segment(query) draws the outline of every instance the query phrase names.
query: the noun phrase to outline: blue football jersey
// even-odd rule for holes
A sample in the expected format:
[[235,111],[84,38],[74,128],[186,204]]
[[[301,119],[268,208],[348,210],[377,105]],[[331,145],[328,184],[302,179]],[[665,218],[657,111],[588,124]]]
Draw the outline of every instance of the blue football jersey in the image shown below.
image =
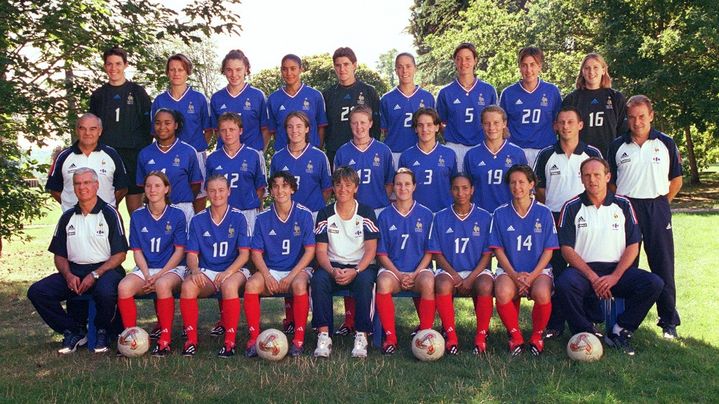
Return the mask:
[[384,143],[395,153],[401,153],[416,144],[417,136],[412,125],[412,118],[414,113],[420,108],[434,108],[435,104],[434,98],[432,94],[416,85],[414,92],[408,96],[405,95],[396,87],[382,96],[380,103],[380,126],[382,130],[386,132]]
[[513,143],[522,148],[542,149],[556,142],[557,138],[553,128],[554,121],[561,107],[562,101],[559,89],[553,84],[540,80],[536,88],[530,92],[523,88],[520,81],[511,85],[502,91],[500,99],[500,105],[507,114],[510,139]]
[[204,130],[212,128],[207,100],[204,95],[188,86],[187,91],[178,99],[174,99],[167,90],[156,97],[152,104],[151,113],[152,121],[154,126],[154,117],[157,110],[161,108],[165,108],[177,111],[183,115],[184,121],[182,130],[176,137],[194,147],[196,150],[201,152],[206,150],[208,146],[207,142],[204,136]]
[[147,207],[142,207],[134,211],[131,216],[130,227],[130,249],[135,250],[141,250],[149,268],[163,268],[171,258],[177,247],[185,247],[187,242],[187,225],[184,213],[180,209],[170,206],[166,206],[165,210],[159,218],[154,218]]
[[286,147],[276,152],[272,158],[270,165],[270,175],[280,171],[289,171],[296,179],[298,188],[293,197],[294,200],[303,205],[315,213],[326,206],[322,193],[324,191],[332,188],[332,183],[329,162],[327,156],[318,148],[308,145],[299,157],[294,157]]
[[393,204],[380,213],[378,221],[381,236],[377,248],[377,255],[386,255],[401,272],[413,272],[417,267],[427,251],[429,250],[428,241],[433,215],[429,209],[415,201],[413,207],[406,215],[402,215]]
[[[229,92],[226,87],[213,94],[210,101],[211,117],[211,126],[216,129],[219,116],[226,112],[234,112],[240,114],[242,118],[243,130],[240,138],[242,143],[258,150],[263,150],[264,144],[261,129],[268,127],[268,120],[265,96],[262,91],[246,83],[242,90],[236,96],[232,96]],[[217,145],[218,151],[222,146],[222,139],[218,136]]]
[[[533,200],[529,210],[524,218],[519,215],[511,202],[497,208],[494,212],[490,240],[490,248],[495,249],[502,248],[511,264],[517,272],[533,272],[544,250],[553,250],[559,248],[558,239],[553,217],[549,208],[542,204]],[[551,268],[551,263],[546,266]]]
[[446,126],[443,134],[446,142],[458,143],[470,146],[476,145],[484,139],[484,133],[481,123],[481,113],[487,106],[497,104],[497,93],[495,88],[482,80],[476,79],[471,89],[465,90],[456,80],[441,89],[438,94],[437,101],[437,110],[441,119]]
[[172,203],[193,202],[195,198],[191,188],[191,184],[201,184],[203,179],[197,158],[196,150],[188,144],[178,139],[169,149],[162,151],[155,141],[141,150],[138,156],[138,163],[136,175],[136,184],[143,188],[146,175],[153,171],[161,171],[167,175],[171,185],[170,199]]
[[222,273],[230,266],[239,255],[239,249],[250,249],[250,237],[248,231],[246,219],[239,209],[228,207],[225,215],[219,223],[215,223],[211,218],[210,207],[196,214],[191,220],[189,227],[187,249],[187,253],[195,253],[199,255],[199,267]]
[[394,170],[391,151],[387,146],[373,138],[365,151],[359,150],[351,141],[344,144],[338,149],[334,160],[333,167],[338,168],[344,166],[349,166],[356,170],[360,179],[357,201],[374,209],[386,207],[390,202],[385,189],[385,185],[393,183]]
[[433,212],[437,212],[451,205],[453,200],[450,191],[450,179],[458,172],[455,151],[445,146],[437,143],[434,149],[426,154],[417,144],[401,154],[398,166],[408,168],[416,175],[416,189],[414,193],[414,198]]
[[470,214],[463,219],[459,218],[451,206],[437,213],[434,218],[429,241],[429,251],[434,254],[442,254],[452,267],[457,271],[470,271],[475,269],[484,254],[490,254],[489,244],[492,215],[485,210],[473,204]]
[[261,252],[266,265],[269,269],[286,272],[291,271],[301,258],[305,251],[305,247],[315,246],[314,226],[312,214],[308,209],[294,201],[288,219],[283,221],[278,217],[274,204],[257,216],[251,244],[252,250]]
[[327,125],[326,109],[324,99],[319,91],[309,86],[302,84],[299,90],[294,96],[290,96],[282,87],[269,96],[267,102],[268,118],[268,128],[275,133],[275,137],[274,150],[279,150],[287,146],[287,134],[285,126],[285,119],[291,112],[300,111],[304,113],[308,116],[310,123],[310,144],[319,148],[320,142],[318,129]]
[[505,174],[514,164],[527,164],[526,157],[522,149],[506,140],[496,154],[491,152],[483,142],[468,151],[464,160],[464,172],[471,177],[474,187],[473,201],[485,210],[492,212],[499,206],[510,201],[512,197],[508,186],[505,182]]
[[267,186],[265,159],[261,152],[247,145],[243,144],[234,156],[229,156],[223,147],[218,149],[209,156],[206,163],[207,177],[217,174],[222,174],[227,178],[230,184],[230,190],[229,203],[232,207],[244,210],[258,208],[262,205],[257,195],[256,190]]

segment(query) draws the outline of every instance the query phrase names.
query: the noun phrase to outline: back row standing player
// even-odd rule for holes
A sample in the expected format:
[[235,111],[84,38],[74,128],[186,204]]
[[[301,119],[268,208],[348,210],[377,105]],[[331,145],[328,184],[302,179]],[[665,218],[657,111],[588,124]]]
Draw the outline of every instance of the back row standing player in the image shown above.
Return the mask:
[[151,143],[152,139],[150,132],[150,113],[151,101],[144,88],[136,83],[126,79],[125,72],[128,66],[127,52],[120,48],[114,47],[103,52],[104,68],[109,81],[93,92],[90,98],[89,112],[100,118],[102,122],[102,134],[100,142],[112,147],[118,152],[124,164],[131,182],[128,187],[126,202],[127,209],[130,214],[141,206],[143,189],[134,184],[138,154],[141,149]]
[[[152,105],[151,116],[154,124],[156,112],[162,108],[177,111],[182,115],[183,124],[177,134],[177,138],[195,148],[199,167],[204,180],[206,176],[205,167],[207,155],[208,142],[211,137],[212,132],[207,101],[204,95],[190,87],[187,83],[188,77],[192,72],[193,65],[187,56],[179,53],[169,57],[166,66],[166,73],[169,79],[170,85],[169,89],[157,96]],[[202,186],[193,204],[195,213],[203,210],[206,204],[206,193]]]
[[303,70],[301,58],[293,54],[286,54],[281,61],[281,73],[285,86],[280,88],[271,94],[267,100],[268,122],[269,129],[275,136],[274,149],[276,153],[288,145],[287,130],[285,126],[287,117],[294,112],[300,111],[308,117],[309,144],[319,147],[325,135],[325,128],[327,124],[327,117],[324,99],[319,91],[301,82],[301,74]]
[[370,135],[376,139],[380,139],[380,100],[374,87],[359,80],[354,76],[357,68],[357,59],[353,49],[346,47],[336,49],[333,55],[333,64],[338,80],[338,84],[327,89],[323,92],[327,113],[328,124],[326,129],[324,142],[319,146],[324,146],[329,160],[333,161],[338,148],[348,142],[352,137],[349,121],[350,111],[358,105],[367,105],[372,112]]
[[381,130],[384,134],[384,142],[392,151],[394,168],[397,169],[401,153],[413,146],[415,142],[413,119],[413,115],[419,108],[434,108],[435,102],[433,95],[414,83],[414,79],[416,71],[416,62],[414,56],[408,53],[399,53],[395,59],[395,69],[399,82],[398,86],[382,96],[380,103]]
[[519,50],[518,63],[521,76],[520,81],[507,87],[502,91],[499,104],[506,112],[511,141],[523,149],[529,165],[533,166],[539,151],[545,147],[552,145],[557,140],[553,128],[553,124],[562,102],[559,89],[553,84],[541,80],[539,76],[544,62],[544,55],[541,49],[530,46]]
[[497,93],[495,88],[482,80],[477,79],[474,72],[478,61],[478,54],[474,45],[470,43],[461,43],[454,51],[453,58],[457,72],[457,78],[439,91],[437,99],[437,110],[445,126],[444,135],[446,146],[455,151],[458,163],[464,161],[464,157],[468,150],[482,141],[484,134],[480,122],[480,115],[483,109],[490,105],[497,104]]
[[[250,62],[246,55],[240,50],[231,50],[223,59],[221,69],[229,85],[213,94],[210,100],[211,127],[219,131],[218,120],[221,115],[227,112],[235,112],[242,117],[243,130],[242,135],[242,143],[261,151],[265,150],[269,141],[270,135],[268,128],[268,119],[265,96],[263,92],[247,83],[245,79],[250,73]],[[224,140],[218,135],[217,144],[217,151],[221,148]]]
[[627,130],[626,117],[626,102],[624,96],[618,91],[611,88],[611,79],[606,61],[600,54],[590,53],[583,59],[576,82],[576,90],[567,95],[563,101],[562,105],[576,107],[579,111],[584,125],[580,133],[580,140],[589,145],[596,147],[602,154],[606,154],[612,141]]

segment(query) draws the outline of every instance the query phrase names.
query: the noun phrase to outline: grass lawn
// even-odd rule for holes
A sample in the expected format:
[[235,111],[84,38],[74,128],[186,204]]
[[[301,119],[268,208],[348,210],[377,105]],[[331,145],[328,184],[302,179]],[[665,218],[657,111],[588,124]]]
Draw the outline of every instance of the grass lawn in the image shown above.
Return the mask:
[[[28,243],[6,243],[4,255],[0,260],[0,359],[5,376],[0,379],[0,402],[170,402],[226,400],[248,402],[338,402],[342,401],[395,402],[710,402],[719,400],[719,327],[715,316],[719,309],[719,276],[717,272],[719,241],[719,214],[675,214],[674,225],[677,255],[678,303],[683,322],[679,330],[683,338],[678,341],[664,341],[655,325],[657,313],[653,310],[635,335],[634,343],[638,353],[633,359],[610,349],[600,362],[587,364],[571,362],[564,353],[568,335],[547,344],[545,354],[537,359],[527,355],[511,360],[506,351],[506,336],[497,315],[492,321],[488,355],[476,358],[470,354],[475,324],[470,299],[457,299],[457,314],[461,353],[458,357],[446,357],[435,363],[420,363],[411,356],[408,336],[417,321],[410,299],[397,299],[400,352],[386,359],[374,348],[366,360],[350,358],[352,339],[347,337],[334,338],[334,351],[330,360],[317,360],[309,356],[272,363],[238,357],[223,361],[214,356],[222,341],[211,338],[207,332],[217,318],[217,304],[213,301],[201,301],[200,346],[196,358],[188,359],[175,354],[163,359],[144,357],[131,360],[110,355],[95,355],[83,350],[67,357],[57,356],[60,336],[52,334],[24,296],[29,284],[54,271],[47,248],[58,212],[54,212],[28,230],[36,239]],[[282,311],[281,299],[266,299],[263,304],[263,327],[279,327]],[[139,303],[139,324],[149,329],[155,320],[150,301]],[[524,302],[521,325],[528,331],[530,306]],[[175,346],[179,346],[180,315],[178,307],[175,322]],[[316,344],[312,332],[307,335],[306,351],[311,352]],[[341,300],[337,298],[335,310],[339,318]],[[243,331],[238,344],[244,347],[245,337]]]

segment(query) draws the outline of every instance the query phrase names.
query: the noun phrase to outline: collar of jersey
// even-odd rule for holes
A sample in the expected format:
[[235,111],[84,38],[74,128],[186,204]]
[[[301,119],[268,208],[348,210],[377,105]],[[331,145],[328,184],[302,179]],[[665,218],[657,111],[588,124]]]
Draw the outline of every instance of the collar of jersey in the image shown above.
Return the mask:
[[[100,213],[102,209],[106,204],[107,203],[98,196],[97,201],[95,205],[90,212],[90,214],[96,214]],[[75,215],[76,214],[83,214],[78,201],[73,207]]]

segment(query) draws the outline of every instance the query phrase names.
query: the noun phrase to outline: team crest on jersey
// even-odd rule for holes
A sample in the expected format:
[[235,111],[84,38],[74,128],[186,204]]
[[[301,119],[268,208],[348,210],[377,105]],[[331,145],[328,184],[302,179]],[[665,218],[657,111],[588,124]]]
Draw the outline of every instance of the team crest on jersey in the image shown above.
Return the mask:
[[505,160],[505,167],[512,167],[513,163],[513,162],[510,156],[507,156]]
[[307,173],[313,173],[314,169],[312,161],[310,160],[307,164],[305,171]]
[[607,99],[607,101],[605,105],[605,108],[609,110],[613,109],[613,104],[610,96],[608,96]]
[[472,231],[472,235],[475,236],[479,236],[480,234],[480,228],[477,222],[475,222]]
[[250,102],[249,98],[245,100],[244,106],[244,110],[251,110],[252,108],[251,102]]
[[76,231],[73,225],[69,225],[67,228],[66,233],[67,231],[67,236],[74,236],[76,235]]
[[441,167],[445,167],[445,161],[442,155],[440,155],[438,159],[438,166]]
[[297,222],[294,222],[293,230],[293,234],[296,236],[300,236],[301,234],[301,229]]
[[537,233],[541,233],[542,231],[542,225],[539,220],[538,218],[537,218],[534,225],[534,232]]
[[379,153],[376,153],[373,159],[373,166],[379,167],[381,162],[381,160],[378,154]]
[[619,224],[620,219],[618,214],[614,212],[613,217],[613,221],[614,221],[611,226],[612,229],[614,230],[618,230],[620,227],[620,222]]
[[126,103],[128,105],[133,105],[134,103],[134,98],[131,92],[130,94],[129,92]]
[[192,114],[196,113],[195,112],[195,109],[193,104],[194,103],[190,102],[187,109],[187,113]]
[[307,98],[305,98],[303,102],[303,106],[302,109],[306,111],[310,110],[310,104]]
[[174,158],[173,162],[173,166],[177,167],[180,166],[181,161],[179,155],[176,155]]
[[485,100],[482,93],[480,93],[478,99],[478,104],[481,105],[485,105]]
[[587,223],[583,216],[580,216],[577,220],[577,227],[580,228],[587,227]]
[[549,171],[550,173],[550,175],[561,175],[561,172],[559,168],[554,164],[553,164]]
[[362,92],[361,91],[357,99],[357,104],[360,105],[364,105],[365,103],[365,98]]
[[106,233],[103,222],[99,223],[97,228],[96,229],[96,236],[104,236]]
[[630,163],[631,161],[631,157],[630,159],[629,155],[625,152],[624,151],[620,157],[620,159],[619,163],[621,164]]
[[422,231],[423,233],[423,224],[421,221],[421,219],[418,219],[415,226],[415,232],[421,233]]
[[419,108],[425,108],[425,104],[423,99],[421,99],[419,104]]
[[165,234],[169,234],[168,235],[172,233],[172,226],[170,222],[168,220],[165,226]]
[[234,225],[230,225],[230,226],[228,230],[228,238],[233,239],[235,235],[235,230],[233,226]]
[[548,97],[547,99],[546,94],[543,94],[542,96],[540,105],[544,107],[548,106]]
[[248,165],[246,160],[243,160],[243,161],[240,168],[241,171],[246,172],[248,171]]

